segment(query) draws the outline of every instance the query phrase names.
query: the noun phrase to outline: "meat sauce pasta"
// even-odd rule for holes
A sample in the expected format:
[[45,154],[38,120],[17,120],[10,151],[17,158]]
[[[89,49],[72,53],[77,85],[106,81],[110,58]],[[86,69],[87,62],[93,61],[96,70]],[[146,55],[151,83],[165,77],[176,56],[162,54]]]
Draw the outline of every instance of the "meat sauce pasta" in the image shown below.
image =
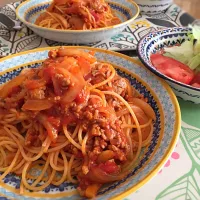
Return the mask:
[[[48,58],[37,68],[25,68],[19,75],[3,85],[0,89],[0,170],[2,173],[0,177],[0,182],[8,173],[13,173],[21,177],[20,192],[22,195],[24,190],[41,191],[51,184],[58,186],[64,182],[69,181],[78,185],[78,190],[82,196],[90,198],[95,196],[100,188],[103,184],[119,180],[125,177],[133,168],[141,152],[141,148],[147,146],[151,141],[153,130],[153,122],[156,118],[152,107],[147,103],[145,98],[137,93],[135,89],[131,86],[128,80],[119,76],[112,65],[108,63],[97,61],[94,52],[87,52],[77,49],[68,49],[62,47],[49,51]],[[38,176],[30,177],[30,169],[40,166],[42,172]],[[32,184],[27,180],[32,179]]]
[[97,28],[101,28],[115,25],[121,23],[120,19],[115,16],[112,12],[108,4],[103,0],[93,0],[95,1],[87,0],[54,0],[46,11],[39,16],[36,20],[35,24],[42,27],[57,29],[70,30],[84,30]]

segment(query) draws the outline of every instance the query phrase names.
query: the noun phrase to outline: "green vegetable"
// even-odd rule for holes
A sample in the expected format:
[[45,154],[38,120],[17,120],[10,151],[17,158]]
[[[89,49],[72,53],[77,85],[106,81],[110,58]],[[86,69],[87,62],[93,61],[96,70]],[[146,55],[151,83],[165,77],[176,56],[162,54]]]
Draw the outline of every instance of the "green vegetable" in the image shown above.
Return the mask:
[[198,67],[200,67],[200,53],[198,54],[193,57],[192,56],[192,60],[191,58],[188,64],[189,67],[193,70],[197,68]]
[[195,25],[193,26],[189,25],[190,28],[192,28],[192,32],[193,36],[194,40],[193,38],[194,48],[194,54],[196,55],[200,53],[200,26]]
[[173,47],[165,48],[165,52],[167,53],[163,54],[168,57],[174,58],[174,59],[179,61],[187,65],[189,61],[193,55],[193,43],[190,41],[186,41],[180,46],[175,46]]
[[164,55],[168,57],[170,57],[183,63],[189,66],[192,70],[199,71],[200,71],[200,26],[195,25],[193,26],[189,25],[190,28],[192,28],[192,33],[189,33],[188,36],[189,40],[184,42],[179,46],[169,47],[170,48],[165,48],[165,52]]

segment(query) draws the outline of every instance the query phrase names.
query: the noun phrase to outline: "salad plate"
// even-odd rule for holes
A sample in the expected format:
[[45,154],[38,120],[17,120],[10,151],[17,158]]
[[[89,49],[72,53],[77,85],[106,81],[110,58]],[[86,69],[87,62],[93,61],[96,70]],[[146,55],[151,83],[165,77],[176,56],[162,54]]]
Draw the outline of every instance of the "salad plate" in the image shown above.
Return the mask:
[[[142,38],[138,44],[137,50],[139,58],[145,66],[147,68],[153,73],[167,81],[174,91],[177,96],[187,101],[199,104],[200,102],[200,88],[198,84],[200,83],[200,77],[198,72],[200,68],[200,47],[199,49],[200,34],[199,27],[195,26],[195,28],[179,27],[169,28],[154,32],[148,34]],[[163,67],[163,71],[154,66],[151,57],[154,54],[161,54],[166,57],[161,58],[168,60],[168,62],[171,66],[164,64]],[[170,61],[171,59],[179,65],[183,66],[182,70],[181,67],[171,70],[171,75],[166,75],[166,67],[174,67]],[[190,80],[186,81],[185,82],[187,74],[191,75]],[[183,67],[184,69],[184,74],[183,71]]]

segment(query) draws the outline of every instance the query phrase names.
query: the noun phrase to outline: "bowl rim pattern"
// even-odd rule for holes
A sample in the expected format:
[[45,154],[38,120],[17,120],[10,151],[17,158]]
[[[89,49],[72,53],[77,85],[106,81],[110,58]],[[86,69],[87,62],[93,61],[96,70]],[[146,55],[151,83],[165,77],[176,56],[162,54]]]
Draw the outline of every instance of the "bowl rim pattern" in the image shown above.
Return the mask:
[[[133,187],[126,190],[111,199],[115,198],[113,199],[118,200],[120,200],[126,196],[137,190],[146,183],[157,174],[160,169],[165,163],[170,155],[173,151],[178,140],[181,127],[181,118],[180,109],[177,98],[176,97],[169,85],[164,81],[150,72],[154,77],[166,90],[169,95],[173,105],[174,105],[174,110],[177,116],[176,121],[178,123],[175,123],[173,133],[173,138],[168,146],[167,150],[158,163],[156,163],[150,173],[149,173],[140,181]],[[68,48],[75,48],[91,50],[104,53],[111,55],[117,56],[125,59],[137,64],[138,62],[139,67],[140,67],[144,69],[146,68],[138,61],[128,56],[123,55],[119,53],[106,50],[102,49],[95,48],[83,46],[65,46]],[[23,52],[12,55],[6,57],[1,59],[0,62],[8,60],[13,58],[13,57],[35,52],[53,49],[58,48],[58,46],[56,47],[50,47],[40,48]],[[130,71],[130,70],[124,67],[120,66],[120,68],[124,68],[130,75],[134,73]],[[9,68],[0,72],[0,75],[6,71],[11,69],[13,68]],[[147,85],[147,83],[144,78],[143,80]]]
[[[138,4],[134,2],[136,1],[130,0],[124,0],[127,1],[133,5],[135,7],[136,11],[135,15],[131,17],[132,18],[128,20],[119,24],[112,26],[111,26],[100,28],[85,30],[64,30],[48,28],[42,27],[29,22],[24,19],[24,15],[23,17],[20,17],[20,8],[27,4],[31,2],[31,0],[26,0],[26,1],[21,3],[17,8],[16,11],[16,15],[18,19],[26,25],[30,27],[48,31],[51,31],[57,33],[86,33],[98,31],[107,31],[112,29],[119,28],[119,27],[127,25],[133,21],[137,18],[140,12],[140,10]],[[42,0],[39,0],[38,4],[42,3]],[[109,3],[109,0],[105,0],[108,1]],[[48,1],[51,2],[51,0]]]
[[[144,58],[145,57],[141,51],[142,48],[146,48],[144,46],[148,45],[147,44],[147,40],[150,44],[151,39],[152,41],[153,39],[154,38],[149,36],[153,34],[160,37],[169,35],[173,35],[175,34],[187,32],[191,31],[191,29],[187,27],[174,27],[172,28],[165,28],[161,30],[157,31],[152,31],[154,32],[149,33],[142,37],[140,41],[138,43],[136,51],[137,51],[137,54],[142,63],[146,66],[145,67],[158,76],[166,80],[178,85],[195,91],[199,91],[200,93],[200,88],[193,87],[189,85],[179,82],[163,74],[154,68],[154,67],[150,62],[146,62]],[[163,36],[162,33],[166,31],[171,31],[167,33],[166,32]],[[180,31],[181,29],[182,31],[182,32]]]

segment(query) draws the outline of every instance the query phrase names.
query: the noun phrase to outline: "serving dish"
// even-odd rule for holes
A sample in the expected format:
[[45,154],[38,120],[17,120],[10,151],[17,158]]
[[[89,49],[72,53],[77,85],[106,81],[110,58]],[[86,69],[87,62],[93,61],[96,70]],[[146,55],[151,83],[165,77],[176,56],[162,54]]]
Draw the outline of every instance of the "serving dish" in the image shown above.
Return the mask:
[[125,29],[128,24],[132,23],[139,13],[139,8],[135,2],[131,0],[118,0],[114,1],[114,0],[107,1],[114,13],[122,22],[122,23],[116,25],[103,28],[94,29],[90,30],[63,30],[51,29],[38,26],[34,24],[35,21],[40,14],[45,11],[45,9],[49,7],[51,0],[29,0],[24,2],[19,5],[16,11],[17,17],[27,26],[37,34],[45,38],[56,41],[73,44],[83,44],[94,43],[108,38],[120,32]]
[[177,96],[187,101],[190,101],[194,103],[200,103],[200,89],[179,82],[161,73],[153,66],[151,62],[150,57],[152,53],[155,53],[160,51],[166,47],[169,47],[180,44],[186,40],[188,40],[188,33],[192,33],[190,28],[182,27],[176,27],[174,28],[169,28],[154,32],[148,34],[142,38],[138,44],[137,50],[139,58],[146,67],[155,74],[162,78],[166,80],[172,88]]
[[[149,146],[143,149],[139,159],[134,169],[124,179],[105,186],[100,190],[96,198],[98,200],[111,199],[109,198],[117,199],[121,199],[130,193],[135,191],[153,177],[165,163],[172,152],[176,144],[179,135],[181,123],[180,109],[176,97],[168,85],[143,67],[140,62],[127,56],[117,53],[109,51],[86,47],[67,47],[70,48],[79,48],[88,51],[93,50],[96,52],[95,56],[99,59],[111,63],[115,66],[118,73],[120,75],[127,78],[140,94],[144,95],[148,102],[154,110],[156,115],[156,119],[154,123],[154,127],[153,136]],[[73,199],[77,200],[82,199],[76,191],[76,185],[66,182],[59,186],[55,186],[51,185],[42,191],[37,192],[25,191],[23,196],[20,195],[18,190],[20,183],[20,178],[9,173],[0,184],[0,195],[12,198],[23,200],[38,198],[42,200],[56,198],[60,200]],[[28,67],[37,67],[43,60],[47,58],[49,50],[55,48],[45,48],[33,50],[9,56],[0,60],[0,84],[3,84],[19,74],[22,69]]]

